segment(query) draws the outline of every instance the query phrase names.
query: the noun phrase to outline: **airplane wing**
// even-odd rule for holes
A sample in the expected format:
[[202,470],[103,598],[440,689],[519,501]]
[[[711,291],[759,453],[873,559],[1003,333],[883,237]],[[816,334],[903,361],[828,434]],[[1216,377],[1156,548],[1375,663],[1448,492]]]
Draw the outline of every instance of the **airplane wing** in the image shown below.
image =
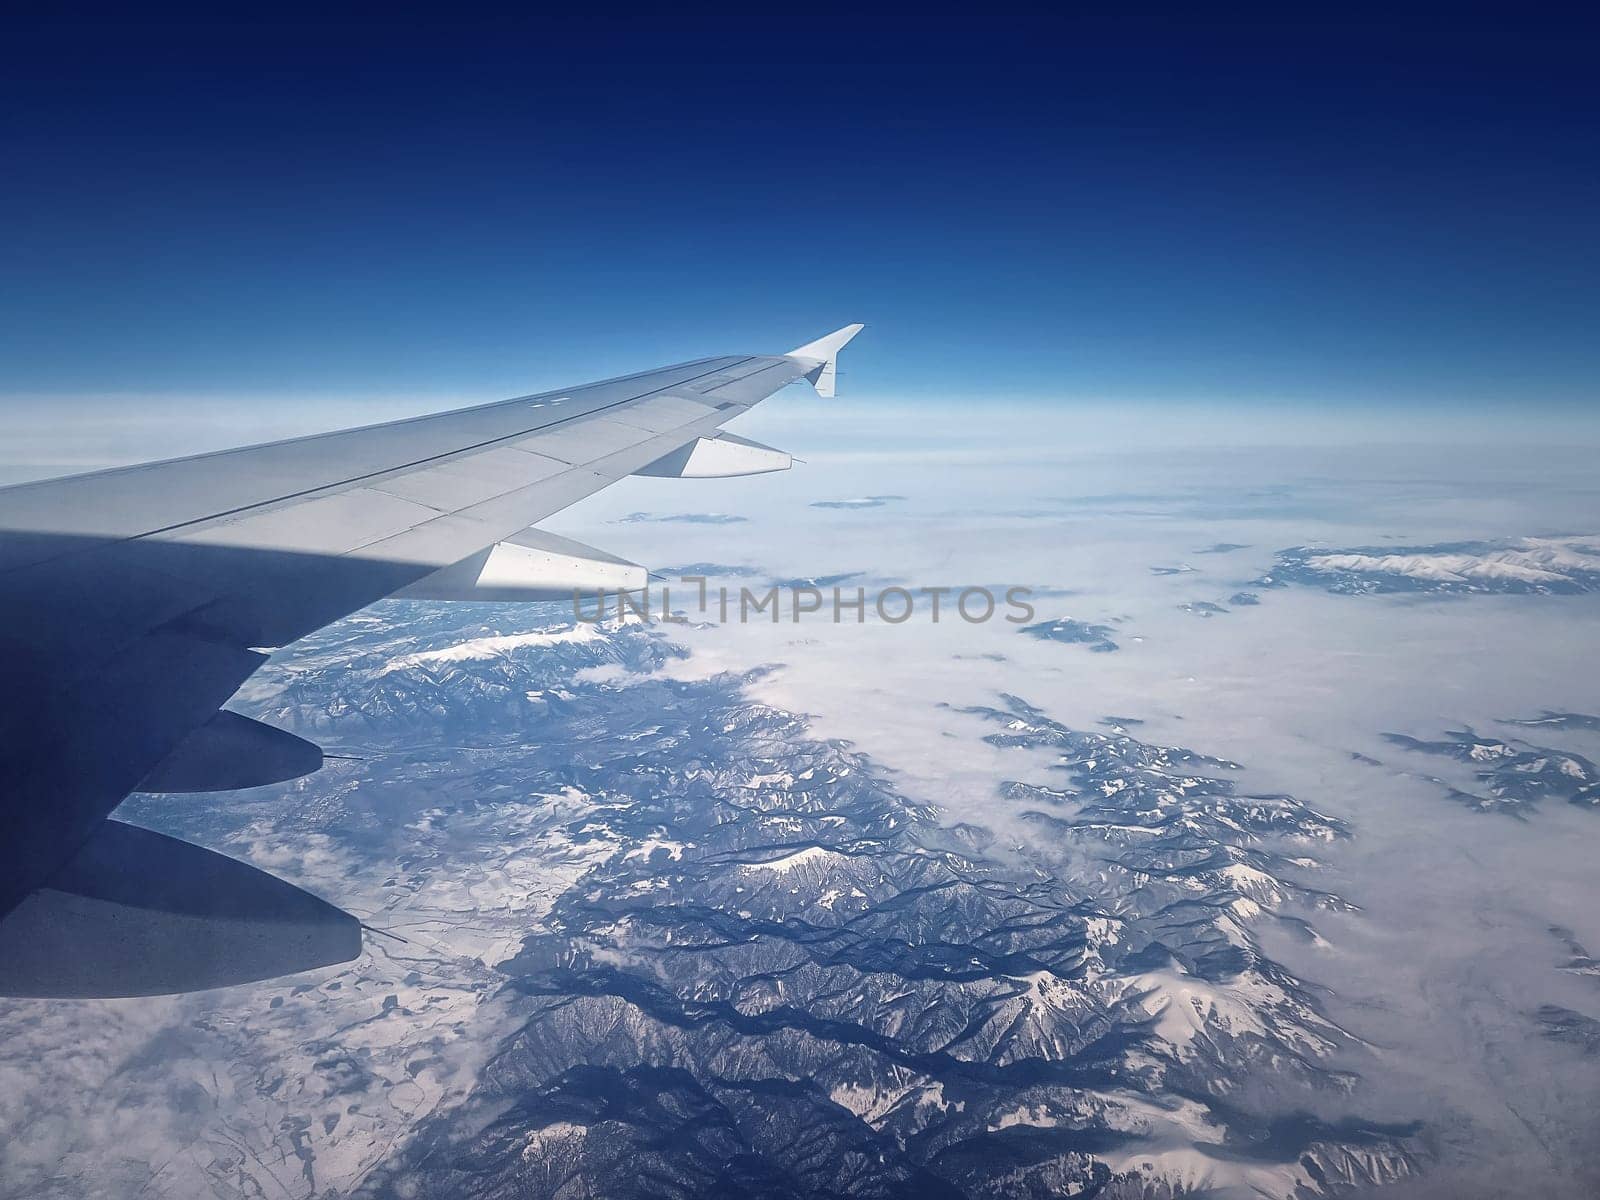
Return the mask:
[[219,791],[292,778],[321,765],[318,747],[221,708],[271,651],[390,594],[504,600],[570,595],[574,585],[609,590],[643,586],[644,569],[537,530],[536,523],[630,474],[714,477],[788,468],[789,455],[721,432],[722,425],[801,377],[832,396],[838,352],[862,327],[854,324],[784,355],[709,358],[572,388],[427,417],[0,489],[0,664],[0,995],[147,995],[215,986],[346,960],[360,951],[360,924],[334,907],[231,859],[107,818],[131,791]]

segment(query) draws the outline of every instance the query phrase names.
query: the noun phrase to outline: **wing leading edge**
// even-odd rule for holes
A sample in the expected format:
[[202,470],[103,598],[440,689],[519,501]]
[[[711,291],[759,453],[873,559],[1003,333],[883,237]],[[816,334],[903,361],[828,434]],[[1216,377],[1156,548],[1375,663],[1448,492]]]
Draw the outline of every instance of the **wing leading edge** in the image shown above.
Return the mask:
[[[562,571],[561,578],[625,578],[631,565],[569,542],[558,546],[534,524],[630,474],[725,475],[783,469],[787,455],[720,432],[723,425],[791,382],[808,378],[822,395],[832,395],[838,350],[861,329],[857,324],[784,354],[703,359],[588,385],[425,417],[235,450],[0,489],[0,651],[10,676],[0,710],[0,993],[42,994],[37,970],[29,981],[7,980],[6,925],[25,917],[37,927],[80,930],[84,947],[104,943],[83,922],[130,919],[114,906],[39,902],[65,877],[81,881],[86,853],[97,871],[128,839],[94,838],[126,794],[174,778],[194,780],[223,703],[266,659],[261,647],[281,646],[395,592],[462,595],[463,579],[485,580],[486,594],[538,596]],[[202,954],[188,984],[166,959],[165,991],[239,981]],[[312,761],[271,734],[223,722],[231,742]],[[256,774],[236,762],[217,790],[244,780],[290,777],[276,757]],[[262,953],[253,979],[295,968],[281,953]],[[351,948],[343,933],[309,942],[320,966],[330,946]],[[194,922],[168,920],[141,927],[175,938]],[[121,889],[119,904],[139,906],[137,880]],[[82,974],[72,975],[71,994],[86,995]],[[105,995],[121,986],[108,971]],[[167,855],[178,872],[189,859]]]

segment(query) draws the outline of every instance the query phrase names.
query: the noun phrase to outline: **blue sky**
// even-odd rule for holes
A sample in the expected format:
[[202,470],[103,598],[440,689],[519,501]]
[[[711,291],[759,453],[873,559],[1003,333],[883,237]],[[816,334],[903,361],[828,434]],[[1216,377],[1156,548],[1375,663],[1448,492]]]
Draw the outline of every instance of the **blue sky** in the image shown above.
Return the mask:
[[781,350],[849,320],[872,326],[851,357],[856,393],[928,401],[986,396],[1285,402],[1322,406],[1596,406],[1600,183],[1591,30],[1535,24],[1390,23],[1035,19],[1006,14],[876,19],[789,10],[764,18],[479,18],[415,25],[385,7],[366,19],[193,24],[177,17],[101,23],[12,17],[0,41],[0,123],[8,180],[0,192],[0,392],[12,397],[432,394],[487,398],[715,352]]

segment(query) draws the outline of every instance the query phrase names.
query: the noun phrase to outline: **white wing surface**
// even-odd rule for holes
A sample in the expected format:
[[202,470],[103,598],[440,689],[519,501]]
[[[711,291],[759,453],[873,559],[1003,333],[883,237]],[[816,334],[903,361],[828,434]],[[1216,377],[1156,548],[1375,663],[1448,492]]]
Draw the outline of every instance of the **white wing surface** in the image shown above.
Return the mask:
[[831,396],[838,351],[861,327],[851,326],[785,355],[704,359],[573,388],[388,424],[0,489],[0,788],[0,994],[110,995],[187,990],[339,961],[360,951],[355,920],[249,868],[170,839],[160,852],[107,817],[147,779],[162,790],[215,790],[291,778],[320,763],[320,751],[295,738],[220,709],[267,653],[391,593],[438,595],[480,586],[486,598],[546,597],[590,577],[609,587],[627,584],[631,565],[530,527],[627,475],[751,474],[789,465],[781,452],[721,433],[722,425],[801,377]]

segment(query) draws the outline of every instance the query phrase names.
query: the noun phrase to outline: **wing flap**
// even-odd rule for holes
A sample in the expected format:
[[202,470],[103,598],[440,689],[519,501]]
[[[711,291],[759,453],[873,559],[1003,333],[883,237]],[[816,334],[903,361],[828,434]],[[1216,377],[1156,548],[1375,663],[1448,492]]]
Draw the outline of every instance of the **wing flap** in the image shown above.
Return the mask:
[[409,529],[438,515],[439,510],[371,488],[363,487],[307,499],[294,504],[211,523],[162,539],[183,544],[250,549],[268,549],[283,553],[334,556]]
[[438,512],[449,513],[564,472],[571,465],[520,447],[507,446],[494,448],[450,463],[397,475],[372,485],[371,489],[430,507]]
[[715,406],[679,396],[670,394],[645,400],[621,410],[615,416],[616,420],[653,433],[663,433],[716,415]]
[[637,443],[650,432],[617,418],[591,417],[532,435],[517,442],[518,447],[580,467]]

